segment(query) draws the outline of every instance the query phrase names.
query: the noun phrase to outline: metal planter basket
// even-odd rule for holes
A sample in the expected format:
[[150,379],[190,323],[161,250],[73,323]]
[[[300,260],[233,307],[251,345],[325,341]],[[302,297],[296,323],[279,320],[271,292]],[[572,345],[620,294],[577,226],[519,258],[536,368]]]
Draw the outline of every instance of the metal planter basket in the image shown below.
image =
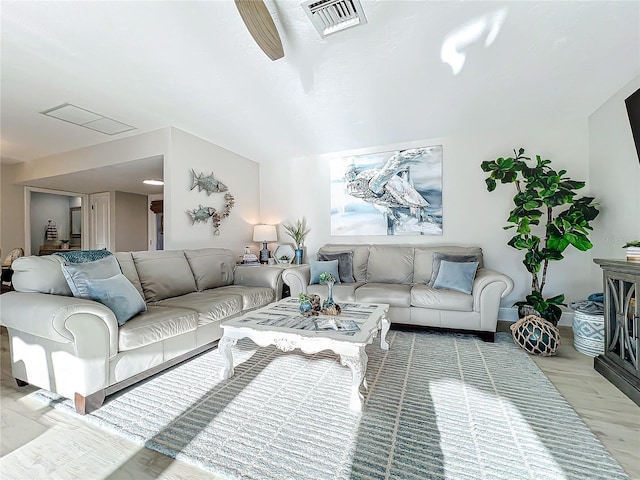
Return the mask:
[[586,355],[594,357],[604,353],[604,316],[584,313],[579,311],[575,311],[573,322],[574,348],[578,351]]

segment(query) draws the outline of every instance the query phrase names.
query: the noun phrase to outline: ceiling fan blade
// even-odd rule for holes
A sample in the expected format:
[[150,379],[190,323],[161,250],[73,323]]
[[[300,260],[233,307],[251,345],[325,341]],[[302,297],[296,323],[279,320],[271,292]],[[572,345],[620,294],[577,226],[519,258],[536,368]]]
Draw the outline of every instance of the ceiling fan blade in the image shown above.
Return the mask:
[[236,6],[248,30],[255,41],[258,45],[271,60],[276,60],[284,56],[284,51],[280,37],[274,22],[263,0],[235,0]]

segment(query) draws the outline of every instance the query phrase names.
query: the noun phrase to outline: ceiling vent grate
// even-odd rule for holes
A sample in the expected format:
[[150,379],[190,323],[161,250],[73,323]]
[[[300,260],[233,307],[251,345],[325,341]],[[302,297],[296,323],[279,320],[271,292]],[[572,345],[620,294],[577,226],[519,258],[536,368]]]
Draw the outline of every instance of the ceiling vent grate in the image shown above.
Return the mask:
[[326,36],[351,27],[366,24],[367,22],[364,12],[359,0],[310,0],[300,4],[322,38]]
[[115,135],[136,129],[134,127],[77,106],[67,103],[39,112],[45,115],[108,135]]

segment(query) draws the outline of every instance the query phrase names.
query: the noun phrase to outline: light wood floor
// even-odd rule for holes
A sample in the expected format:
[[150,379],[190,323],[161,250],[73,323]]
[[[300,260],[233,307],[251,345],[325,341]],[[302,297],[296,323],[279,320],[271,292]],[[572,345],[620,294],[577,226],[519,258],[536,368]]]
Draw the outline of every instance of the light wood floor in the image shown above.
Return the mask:
[[[215,477],[201,470],[139,446],[118,436],[102,431],[68,415],[26,397],[36,389],[32,387],[17,388],[11,376],[8,358],[8,340],[5,328],[1,331],[0,358],[2,365],[0,381],[1,416],[0,431],[0,476],[2,480],[53,479],[106,479],[110,480],[183,479],[211,479]],[[535,361],[633,479],[640,480],[640,408],[595,371],[592,358],[578,352],[572,347],[571,329],[562,329],[563,343],[556,357],[534,357]],[[506,324],[501,324],[500,329],[506,331]]]

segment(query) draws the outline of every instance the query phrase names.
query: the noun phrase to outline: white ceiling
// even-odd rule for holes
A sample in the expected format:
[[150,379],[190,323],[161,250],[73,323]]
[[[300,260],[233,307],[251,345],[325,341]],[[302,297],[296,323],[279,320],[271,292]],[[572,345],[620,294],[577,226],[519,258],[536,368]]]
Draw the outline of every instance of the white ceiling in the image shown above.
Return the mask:
[[[173,125],[260,163],[445,136],[478,127],[491,128],[523,120],[544,122],[548,117],[586,117],[640,72],[640,1],[501,1],[361,1],[369,23],[321,39],[296,0],[265,1],[281,34],[285,57],[273,63],[254,43],[231,0],[211,1],[1,2],[1,154],[3,161],[25,161]],[[44,116],[38,112],[67,102],[136,127],[136,131],[110,136]],[[443,47],[465,63],[457,74],[440,58]],[[83,181],[109,173],[92,171]]]

